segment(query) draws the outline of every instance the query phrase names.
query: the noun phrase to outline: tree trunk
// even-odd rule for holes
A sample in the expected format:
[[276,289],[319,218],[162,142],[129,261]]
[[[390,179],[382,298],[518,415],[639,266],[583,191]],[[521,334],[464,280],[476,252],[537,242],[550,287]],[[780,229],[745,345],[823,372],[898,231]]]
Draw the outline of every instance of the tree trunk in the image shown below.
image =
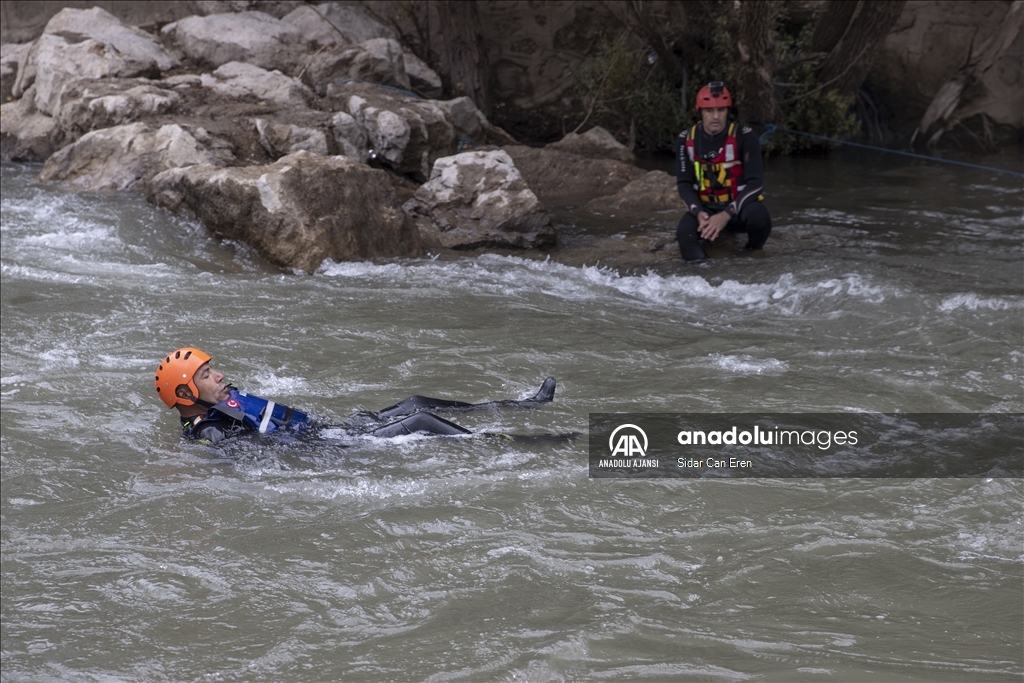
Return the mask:
[[755,125],[770,123],[776,120],[779,110],[774,88],[772,74],[774,21],[778,10],[778,3],[771,0],[744,0],[737,3],[739,13],[737,50],[739,71],[736,87],[736,101],[743,122]]
[[911,139],[912,146],[919,134],[927,138],[927,146],[934,146],[945,131],[951,129],[958,121],[954,116],[964,91],[979,80],[1009,48],[1020,31],[1024,22],[1024,0],[1013,0],[1004,19],[977,50],[973,50],[966,64],[948,81],[941,87],[923,116]]
[[489,112],[487,79],[489,72],[486,53],[484,49],[480,18],[475,0],[438,0],[434,5],[437,11],[439,43],[436,47],[440,58],[440,76],[444,79],[448,97],[467,95],[486,116]]
[[[843,96],[854,96],[864,81],[872,65],[877,49],[898,19],[905,4],[905,0],[859,0],[852,2],[845,0],[830,0],[815,30],[812,42],[814,51],[828,51],[828,55],[819,67],[818,78],[822,86]],[[844,30],[840,30],[843,19],[848,16]]]

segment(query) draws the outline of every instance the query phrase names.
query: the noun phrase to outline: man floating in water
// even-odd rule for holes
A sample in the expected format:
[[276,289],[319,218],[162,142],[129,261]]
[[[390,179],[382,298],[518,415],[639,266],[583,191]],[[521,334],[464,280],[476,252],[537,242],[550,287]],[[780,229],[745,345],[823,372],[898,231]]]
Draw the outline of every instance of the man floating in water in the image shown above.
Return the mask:
[[[186,347],[172,352],[159,364],[155,376],[156,391],[168,408],[178,408],[185,437],[208,444],[216,444],[233,437],[254,433],[266,434],[278,432],[297,434],[315,427],[309,416],[299,411],[266,399],[244,393],[225,383],[225,376],[211,367],[211,356],[196,348]],[[545,380],[537,394],[531,398],[474,404],[412,395],[395,405],[375,413],[361,413],[362,431],[375,437],[388,438],[409,434],[450,435],[469,434],[469,430],[435,415],[427,410],[454,412],[505,407],[534,407],[554,400],[555,380],[550,377]]]
[[760,142],[754,130],[728,119],[729,109],[733,103],[730,93],[721,81],[714,81],[700,89],[695,100],[702,121],[679,134],[676,145],[677,164],[676,169],[678,193],[688,209],[677,225],[677,236],[682,258],[688,261],[707,259],[699,240],[713,242],[723,229],[748,232],[747,249],[761,249],[768,238],[772,228],[770,214],[762,202],[763,166]]

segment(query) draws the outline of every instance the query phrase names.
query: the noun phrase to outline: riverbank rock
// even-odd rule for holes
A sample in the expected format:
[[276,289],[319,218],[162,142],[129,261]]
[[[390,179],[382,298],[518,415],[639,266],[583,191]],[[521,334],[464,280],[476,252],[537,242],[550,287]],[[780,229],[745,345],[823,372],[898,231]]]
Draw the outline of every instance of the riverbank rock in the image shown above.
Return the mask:
[[133,122],[145,117],[170,113],[183,97],[173,90],[160,87],[161,83],[142,79],[110,79],[83,79],[68,83],[61,91],[54,116],[61,133],[61,144],[69,144],[87,132]]
[[515,141],[504,131],[490,124],[469,97],[458,97],[449,100],[423,99],[366,83],[346,83],[329,86],[328,102],[333,110],[340,112],[335,118],[334,135],[347,157],[367,159],[372,149],[378,161],[399,173],[406,174],[420,182],[427,181],[435,160],[456,154],[461,146],[476,146],[488,143],[506,143]]
[[304,80],[318,95],[323,96],[327,94],[329,86],[342,84],[350,78],[393,87],[408,91],[411,86],[405,67],[405,56],[401,46],[395,40],[383,38],[374,38],[353,46],[342,46],[317,52],[310,59],[304,73]]
[[645,214],[664,211],[672,211],[682,214],[684,207],[677,191],[675,178],[663,171],[654,170],[629,183],[614,194],[595,198],[584,205],[586,209],[605,213],[610,212]]
[[293,73],[298,70],[308,49],[307,43],[300,31],[293,25],[260,11],[239,12],[186,17],[161,28],[161,36],[178,46],[188,58],[201,65],[216,68],[232,62],[242,62],[268,70],[279,70],[285,73]]
[[613,159],[630,164],[636,164],[636,155],[616,139],[613,135],[603,128],[595,126],[583,134],[568,133],[559,141],[546,145],[546,149],[571,153],[590,158],[605,159]]
[[510,156],[502,150],[467,152],[439,159],[434,164],[430,180],[419,188],[412,199],[403,206],[404,210],[414,217],[417,225],[429,244],[457,249],[492,247],[534,248],[556,244],[556,234],[546,210],[521,177]]
[[583,200],[615,193],[631,182],[647,174],[643,169],[612,159],[594,159],[546,148],[542,149],[516,145],[507,145],[503,148],[513,160],[529,187],[545,202]]
[[237,62],[229,62],[219,67],[211,74],[202,74],[200,81],[202,86],[227,99],[240,99],[272,102],[284,108],[307,108],[314,98],[313,93],[299,81],[278,71],[268,71],[258,66]]
[[95,191],[109,191],[133,189],[140,185],[143,189],[153,177],[167,169],[198,164],[228,164],[235,159],[229,144],[223,140],[210,135],[202,128],[172,124],[157,127],[139,122],[96,130],[85,134],[75,142],[60,149],[47,160],[39,176],[42,181],[60,180],[69,182],[79,189]]
[[32,45],[22,62],[12,92],[12,97],[21,97],[31,85],[35,84],[35,105],[42,114],[54,115],[63,88],[67,83],[84,78],[120,77],[125,78],[140,76],[159,77],[160,72],[174,67],[179,63],[151,36],[138,28],[126,26],[109,13],[97,6],[88,10],[65,8],[49,21],[43,33]]
[[223,168],[207,165],[173,169],[156,176],[150,186],[150,200],[163,207],[196,216],[209,230],[224,237],[247,242],[272,263],[313,273],[326,258],[338,261],[422,255],[422,241],[412,222],[402,212],[386,174],[345,157],[322,157],[302,150],[265,166]]
[[34,86],[32,86],[21,99],[0,105],[0,158],[4,161],[16,161],[37,162],[46,160],[56,149],[55,139],[58,134],[58,128],[55,120],[51,117],[41,113],[35,108]]
[[14,99],[12,93],[22,60],[26,57],[31,45],[30,43],[9,43],[0,45],[0,103],[5,103]]
[[261,144],[270,156],[275,159],[303,150],[323,156],[328,155],[327,137],[324,131],[317,129],[288,124],[272,123],[264,119],[256,118],[255,123]]

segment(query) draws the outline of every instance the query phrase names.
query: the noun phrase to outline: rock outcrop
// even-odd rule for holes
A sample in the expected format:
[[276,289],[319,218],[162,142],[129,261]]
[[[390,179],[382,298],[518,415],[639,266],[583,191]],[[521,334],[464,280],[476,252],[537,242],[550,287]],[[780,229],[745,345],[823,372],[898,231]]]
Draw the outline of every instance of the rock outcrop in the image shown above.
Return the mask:
[[675,178],[663,171],[654,170],[627,184],[614,194],[595,198],[585,204],[586,209],[606,213],[611,212],[632,213],[646,215],[656,212],[670,211],[682,214],[684,207],[677,191]]
[[234,156],[229,144],[222,139],[209,135],[204,129],[172,124],[157,127],[144,123],[138,122],[91,131],[75,142],[60,149],[47,160],[39,177],[43,181],[58,180],[66,181],[81,189],[93,191],[114,191],[132,189],[139,185],[144,188],[153,177],[167,169],[200,164],[224,165],[233,161]]
[[541,149],[515,145],[509,145],[502,147],[512,159],[527,183],[544,202],[555,201],[572,202],[615,193],[631,182],[646,174],[644,170],[617,160],[607,159],[595,159],[545,148]]
[[480,247],[533,248],[554,245],[557,239],[547,211],[523,180],[509,155],[501,150],[462,153],[435,161],[429,180],[418,189],[413,199],[404,205],[404,209],[415,218],[416,224],[430,245],[458,249],[468,249]]
[[228,168],[200,165],[168,170],[152,179],[149,196],[158,205],[195,216],[216,234],[248,243],[273,264],[314,272],[326,258],[338,261],[386,257],[405,257],[422,255],[422,242],[415,228],[402,211],[386,173],[344,157],[323,157],[301,150],[270,165]]
[[546,145],[546,149],[575,154],[586,157],[601,159],[612,159],[631,164],[636,164],[636,155],[606,130],[597,125],[583,134],[568,133],[559,141]]
[[153,37],[137,28],[126,26],[102,8],[95,7],[88,10],[64,9],[49,21],[43,34],[31,47],[20,64],[17,78],[12,89],[12,97],[21,97],[30,86],[35,85],[35,104],[38,111],[48,115],[54,115],[63,87],[68,83],[82,78],[129,77],[142,76],[159,77],[160,73],[173,67],[178,63]]
[[188,17],[164,26],[160,32],[166,39],[176,44],[188,58],[204,66],[216,68],[232,62],[240,62],[269,70],[279,70],[288,74],[298,67],[307,51],[307,44],[299,29],[293,25],[260,11],[249,11],[235,13]]

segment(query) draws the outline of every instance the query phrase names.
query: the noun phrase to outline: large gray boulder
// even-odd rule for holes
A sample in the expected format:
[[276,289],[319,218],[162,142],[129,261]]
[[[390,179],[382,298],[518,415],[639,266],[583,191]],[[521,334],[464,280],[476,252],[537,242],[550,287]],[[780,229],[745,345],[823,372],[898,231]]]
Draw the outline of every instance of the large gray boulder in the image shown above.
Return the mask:
[[19,97],[34,83],[36,106],[41,113],[54,115],[61,91],[67,83],[84,78],[152,76],[157,78],[161,72],[177,65],[177,60],[163,49],[152,36],[137,28],[126,26],[115,17],[101,8],[96,7],[86,10],[64,8],[49,21],[43,34],[35,41],[20,65],[18,75],[12,90],[12,96]]
[[332,2],[315,5],[314,9],[324,17],[340,38],[339,44],[358,44],[374,38],[384,38],[396,40],[400,37],[392,28],[383,24],[370,15],[361,4]]
[[398,88],[406,91],[410,90],[410,80],[405,68],[405,54],[397,41],[384,38],[373,38],[357,45],[345,46],[320,51],[311,57],[304,73],[304,79],[316,93],[322,96],[326,95],[330,86],[339,86],[352,79]]
[[434,164],[430,178],[402,208],[412,216],[428,244],[457,249],[467,249],[480,247],[533,248],[556,244],[556,234],[547,212],[537,197],[526,185],[508,154],[501,150],[467,152],[439,159]]
[[332,85],[330,91],[335,110],[348,116],[337,117],[333,129],[337,143],[346,155],[364,159],[371,148],[379,161],[396,171],[423,182],[429,178],[433,164],[437,159],[457,153],[460,146],[466,147],[493,142],[513,141],[507,134],[490,124],[469,98],[463,97],[448,101],[422,99],[363,83],[346,83],[336,88]]
[[0,158],[4,161],[42,161],[49,157],[57,147],[55,141],[60,131],[53,117],[38,112],[35,106],[34,85],[20,99],[0,105]]
[[93,131],[84,135],[75,142],[60,149],[47,160],[39,176],[41,181],[58,180],[67,181],[78,189],[96,191],[112,191],[139,188],[144,190],[149,180],[166,169],[201,164],[226,164],[235,161],[229,143],[208,133],[202,128],[170,124],[158,127],[138,122]]
[[573,202],[616,193],[631,182],[645,175],[646,170],[613,159],[595,159],[545,148],[541,149],[515,145],[507,145],[502,148],[510,155],[528,185],[545,202],[558,201]]
[[231,62],[241,62],[272,70],[292,73],[298,70],[309,48],[300,31],[294,26],[263,12],[245,12],[192,16],[164,26],[161,32],[166,39],[176,44],[190,59],[207,66],[218,67]]
[[54,118],[60,128],[62,144],[68,144],[87,132],[133,122],[143,118],[172,112],[183,97],[177,92],[160,87],[163,83],[140,79],[109,78],[105,79],[84,79],[67,83],[61,92]]
[[300,150],[269,165],[226,168],[203,165],[168,170],[155,178],[150,187],[150,200],[172,210],[194,215],[216,234],[248,243],[272,263],[313,273],[326,258],[338,261],[393,257],[418,256],[422,254],[421,238],[398,204],[393,188],[385,173],[342,156],[324,157]]
[[675,178],[664,171],[653,170],[626,185],[615,194],[595,198],[584,205],[587,209],[604,213],[611,212],[650,214],[654,212],[671,211],[682,214],[684,206],[678,194]]
[[602,127],[596,126],[582,134],[571,132],[567,134],[559,141],[546,145],[547,149],[571,153],[587,157],[601,159],[613,159],[630,164],[635,164],[636,160],[635,154],[623,144],[616,140],[614,136]]
[[278,71],[268,71],[258,66],[237,62],[230,62],[219,67],[211,74],[202,74],[200,84],[226,99],[271,102],[286,108],[305,108],[313,101],[313,93],[304,85],[297,80]]
[[275,123],[258,117],[255,121],[255,126],[262,146],[271,158],[276,159],[303,150],[323,156],[329,154],[327,136],[323,130],[286,123]]

